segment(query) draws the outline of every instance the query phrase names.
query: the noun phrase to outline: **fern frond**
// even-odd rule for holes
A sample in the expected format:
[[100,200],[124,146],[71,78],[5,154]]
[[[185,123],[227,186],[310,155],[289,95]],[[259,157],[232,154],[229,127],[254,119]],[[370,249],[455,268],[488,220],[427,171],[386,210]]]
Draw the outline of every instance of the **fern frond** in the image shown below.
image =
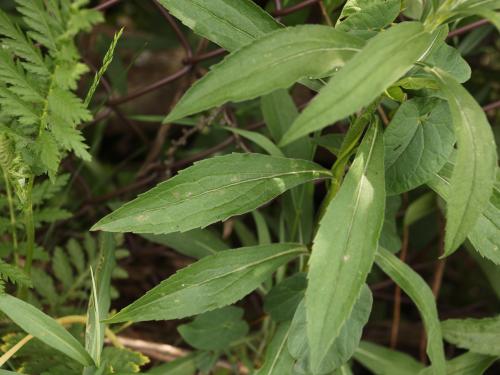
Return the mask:
[[21,65],[15,62],[10,54],[6,50],[0,49],[0,81],[9,85],[9,90],[17,95],[22,99],[29,102],[35,102],[39,103],[43,102],[43,96],[40,88],[33,79],[29,79]]
[[92,119],[92,115],[77,96],[71,92],[63,90],[60,88],[54,88],[49,94],[48,100],[49,112],[71,125],[75,125],[85,121],[89,121]]
[[60,152],[56,141],[53,135],[46,131],[42,131],[40,135],[35,142],[35,148],[40,158],[39,160],[42,164],[48,171],[51,178],[54,178],[60,163],[62,157]]
[[45,8],[43,0],[16,0],[18,10],[23,16],[24,22],[29,26],[30,30],[28,34],[32,39],[48,48],[51,53],[57,52],[57,36],[63,34],[64,31],[56,16],[48,12]]
[[64,220],[69,218],[73,215],[69,211],[62,209],[54,207],[48,207],[36,212],[35,220],[35,225],[39,225],[43,223],[52,223],[60,220]]
[[31,287],[32,283],[31,279],[24,271],[17,267],[4,262],[4,261],[0,260],[0,278],[5,281],[17,284],[22,286]]
[[56,178],[52,183],[50,180],[45,180],[38,184],[33,187],[32,196],[33,205],[37,206],[53,198],[57,194],[65,187],[69,180],[70,176],[69,174],[60,174]]
[[23,100],[17,95],[8,90],[7,88],[0,86],[0,107],[2,111],[3,115],[9,116],[10,118],[17,119],[21,125],[32,125],[39,121],[39,116],[35,109],[35,107],[27,101]]
[[47,78],[50,74],[45,61],[40,51],[26,36],[17,24],[11,21],[10,17],[0,9],[0,34],[6,37],[1,42],[12,51],[17,56],[25,60],[22,64],[25,69],[30,72]]

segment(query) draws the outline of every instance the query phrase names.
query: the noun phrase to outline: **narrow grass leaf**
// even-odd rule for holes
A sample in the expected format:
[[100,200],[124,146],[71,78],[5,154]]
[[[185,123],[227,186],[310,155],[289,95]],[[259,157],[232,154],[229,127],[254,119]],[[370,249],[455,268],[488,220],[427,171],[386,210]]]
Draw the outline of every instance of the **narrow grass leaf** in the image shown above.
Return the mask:
[[290,332],[290,323],[282,323],[278,328],[268,346],[266,352],[263,366],[255,372],[255,375],[280,375],[292,373],[292,369],[294,364],[294,360],[287,350],[287,342]]
[[430,358],[434,375],[446,374],[446,368],[441,328],[436,307],[434,296],[431,290],[424,280],[417,273],[391,253],[383,248],[379,247],[376,257],[376,264],[410,297],[417,307],[422,317],[426,329],[427,337],[427,353]]
[[359,346],[354,355],[354,359],[359,362],[365,367],[370,370],[376,375],[416,375],[424,366],[412,357],[404,353],[389,349],[385,347],[366,341],[362,341]]
[[33,306],[17,298],[7,294],[0,295],[0,310],[25,331],[51,347],[61,352],[85,366],[89,366],[94,364],[93,360],[76,338],[66,331],[62,325]]

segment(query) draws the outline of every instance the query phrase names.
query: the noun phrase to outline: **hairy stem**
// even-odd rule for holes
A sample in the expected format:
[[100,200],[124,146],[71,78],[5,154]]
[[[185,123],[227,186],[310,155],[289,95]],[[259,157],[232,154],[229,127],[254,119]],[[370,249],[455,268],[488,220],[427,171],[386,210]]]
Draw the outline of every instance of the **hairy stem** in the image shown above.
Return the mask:
[[[31,269],[33,260],[33,256],[35,244],[35,230],[33,212],[32,192],[33,188],[34,180],[34,175],[29,176],[28,184],[26,194],[26,199],[24,207],[25,224],[26,238],[26,255],[24,267],[24,270],[27,275],[31,275]],[[22,299],[26,299],[27,293],[27,286],[22,286],[19,291],[19,297]]]
[[14,206],[14,201],[11,188],[10,182],[6,171],[2,168],[5,183],[7,198],[9,209],[10,220],[11,226],[11,232],[13,248],[14,256],[14,262],[16,266],[19,266],[18,244],[17,233],[17,223]]

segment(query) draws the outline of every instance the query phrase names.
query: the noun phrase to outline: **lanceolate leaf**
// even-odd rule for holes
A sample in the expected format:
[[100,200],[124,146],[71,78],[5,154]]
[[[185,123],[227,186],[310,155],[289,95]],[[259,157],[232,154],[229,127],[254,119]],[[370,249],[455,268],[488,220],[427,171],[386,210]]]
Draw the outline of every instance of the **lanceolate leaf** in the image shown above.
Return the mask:
[[371,311],[373,299],[370,290],[367,285],[363,285],[360,295],[348,319],[342,328],[340,334],[337,338],[328,348],[328,353],[323,359],[321,363],[312,365],[310,357],[310,351],[306,338],[306,314],[305,307],[303,302],[299,305],[293,318],[288,346],[288,350],[293,357],[297,359],[297,367],[301,369],[308,374],[319,375],[328,374],[345,363],[351,358],[359,344],[364,326],[368,321]]
[[254,98],[271,92],[277,89],[286,88],[303,78],[320,78],[336,67],[341,66],[363,47],[364,42],[360,39],[326,26],[314,25],[304,25],[278,30],[266,35],[234,52],[212,68],[210,72],[192,86],[185,94],[164,122],[171,122],[195,113],[221,105],[229,101],[237,102]]
[[500,342],[498,338],[500,337],[500,315],[492,318],[474,319],[451,319],[447,320],[442,323],[443,335],[446,341],[450,342],[463,349],[468,349],[473,352],[486,355],[496,356],[500,356]]
[[448,159],[455,141],[448,106],[445,101],[428,100],[417,98],[403,103],[398,110],[384,133],[386,181],[387,194],[399,194],[420,186],[433,177],[433,175],[441,169]]
[[423,367],[423,365],[410,356],[401,352],[395,351],[382,346],[377,345],[373,343],[362,341],[359,346],[354,355],[354,358],[364,366],[370,370],[376,375],[416,375]]
[[457,82],[446,73],[437,68],[433,69],[442,90],[448,99],[457,141],[457,152],[454,170],[450,182],[450,194],[448,199],[446,232],[445,237],[445,255],[449,255],[457,249],[474,227],[481,214],[486,208],[494,186],[497,159],[496,148],[491,128],[483,111],[471,95]]
[[367,133],[358,151],[356,158],[339,191],[327,208],[314,241],[308,276],[309,282],[306,291],[307,333],[311,354],[311,368],[315,369],[323,360],[330,346],[338,336],[359,297],[361,289],[373,262],[384,217],[385,199],[383,164],[383,139],[379,126],[372,126]]
[[232,0],[192,0],[188,1],[170,0],[158,0],[173,15],[196,33],[208,39],[226,49],[232,51],[246,44],[263,35],[280,27],[280,25],[266,12],[251,0],[240,0],[236,2]]
[[183,269],[164,281],[133,303],[109,319],[108,323],[131,321],[164,320],[177,319],[198,314],[231,304],[242,298],[255,289],[279,267],[299,255],[304,254],[306,249],[300,244],[273,244],[222,251],[207,257]]
[[285,191],[300,184],[331,175],[327,170],[309,161],[274,157],[257,154],[232,154],[204,160],[182,171],[176,176],[140,196],[99,221],[92,229],[117,232],[153,233],[157,234],[184,231],[205,226],[232,216],[248,212],[271,200]]
[[287,342],[290,331],[290,323],[282,323],[277,330],[267,349],[264,364],[254,375],[275,375],[290,374],[294,364],[294,360],[287,350]]
[[31,305],[19,299],[7,294],[0,295],[0,310],[24,330],[46,344],[70,357],[83,365],[89,366],[94,364],[92,359],[75,337],[68,332],[56,321]]
[[430,358],[434,375],[446,374],[446,368],[441,329],[436,306],[434,296],[431,290],[424,280],[408,266],[388,251],[379,247],[376,258],[376,263],[412,300],[419,310],[425,325],[427,336],[427,353]]
[[[500,266],[500,172],[497,167],[497,179],[491,196],[486,208],[479,217],[470,233],[468,234],[468,238],[476,251],[496,264]],[[454,165],[449,162],[445,167],[430,180],[426,183],[445,200],[448,202],[450,189],[450,179]]]
[[[416,61],[423,57],[433,41],[431,35],[425,32],[421,23],[404,22],[380,33],[369,41],[360,53],[356,54],[329,82],[296,120],[289,131],[283,137],[281,144],[287,144],[298,138],[315,130],[321,129],[353,113],[360,108],[369,104],[387,88],[409,70]],[[412,48],[406,48],[411,44]]]
[[[471,352],[467,352],[447,362],[446,367],[446,375],[482,375],[498,358],[491,356],[484,355]],[[432,368],[430,367],[419,372],[418,375],[432,375]]]

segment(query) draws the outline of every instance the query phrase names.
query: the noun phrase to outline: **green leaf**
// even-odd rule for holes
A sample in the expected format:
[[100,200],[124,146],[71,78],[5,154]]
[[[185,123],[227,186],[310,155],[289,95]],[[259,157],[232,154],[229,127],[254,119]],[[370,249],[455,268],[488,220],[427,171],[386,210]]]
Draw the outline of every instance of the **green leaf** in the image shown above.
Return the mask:
[[297,360],[297,367],[304,373],[318,375],[329,373],[338,368],[345,363],[351,358],[359,344],[364,326],[367,322],[369,318],[373,302],[372,295],[367,285],[363,285],[360,295],[350,315],[342,328],[340,334],[335,341],[331,343],[327,349],[327,353],[320,363],[314,364],[311,363],[310,347],[304,338],[306,335],[306,312],[304,303],[302,302],[297,309],[293,319],[288,344],[289,353]]
[[286,131],[298,115],[298,112],[291,96],[287,90],[282,89],[271,92],[273,93],[262,96],[261,101],[261,109],[265,123],[271,134],[271,135],[275,142],[279,142],[282,136]]
[[87,311],[87,322],[85,340],[85,348],[92,357],[98,367],[101,362],[101,353],[104,341],[105,324],[100,322],[108,316],[111,299],[110,295],[111,279],[112,273],[115,267],[115,242],[112,234],[104,233],[100,237],[100,254],[98,263],[95,272],[96,277],[94,287],[92,290]]
[[106,375],[117,374],[127,375],[140,372],[140,367],[150,362],[149,358],[142,354],[142,353],[125,348],[113,347],[105,347],[102,354],[102,363],[108,368],[106,373]]
[[196,360],[196,355],[191,354],[185,357],[176,359],[172,361],[162,365],[153,368],[144,374],[151,375],[166,375],[164,374],[173,375],[195,375],[197,371]]
[[309,181],[331,175],[328,171],[314,163],[302,160],[279,158],[257,154],[233,154],[204,160],[182,171],[176,176],[140,196],[99,221],[92,229],[117,232],[154,233],[168,233],[187,230],[205,226],[232,216],[249,212],[279,195],[290,188]]
[[405,212],[403,224],[408,227],[412,225],[426,216],[435,211],[436,207],[436,195],[432,192],[428,192],[417,199],[410,204]]
[[213,0],[209,1],[203,0],[180,1],[176,0],[159,0],[160,3],[174,16],[196,33],[208,39],[226,49],[232,51],[249,43],[255,39],[263,35],[280,27],[280,26],[274,19],[251,0],[241,0],[237,2],[226,0]]
[[[468,352],[450,360],[446,363],[446,375],[482,375],[498,358],[475,353],[471,352]],[[432,375],[432,368],[429,367],[419,372],[418,375]]]
[[180,358],[159,366],[153,368],[144,374],[151,375],[166,375],[164,374],[173,375],[195,375],[197,370],[196,361],[196,355],[191,354],[185,357]]
[[242,298],[255,289],[265,280],[280,266],[305,252],[305,248],[298,244],[273,244],[222,251],[202,259],[178,272],[158,285],[136,301],[109,319],[108,323],[131,321],[161,320],[177,319],[198,314],[231,304]]
[[370,370],[376,375],[416,375],[424,366],[413,358],[407,354],[389,349],[366,341],[361,341],[361,342],[354,355],[355,360],[361,363],[365,367]]
[[357,300],[373,262],[384,218],[385,198],[383,163],[383,141],[380,127],[375,124],[370,127],[359,149],[356,157],[338,193],[328,206],[321,222],[313,245],[312,254],[309,262],[310,270],[308,274],[309,283],[306,291],[307,331],[311,354],[311,368],[315,371],[328,353],[328,349],[339,335]]
[[[432,38],[430,34],[426,33],[420,23],[410,22],[405,22],[398,24],[370,39],[362,51],[357,54],[337,73],[304,110],[281,140],[281,144],[285,145],[302,136],[340,120],[369,104],[374,100],[412,67],[415,62],[424,56],[431,44]],[[413,48],[406,48],[410,43]]]
[[199,259],[209,255],[212,255],[219,251],[228,249],[229,247],[218,235],[207,229],[194,229],[183,233],[155,234],[142,234],[141,236],[155,243],[163,245],[171,248],[182,254]]
[[249,330],[248,324],[242,319],[244,310],[234,306],[227,306],[220,309],[210,311],[196,317],[193,322],[178,326],[178,331],[184,340],[193,347],[200,350],[211,350],[215,351],[220,350],[227,349],[231,343],[245,336]]
[[445,374],[446,368],[441,329],[436,306],[434,296],[430,288],[422,278],[408,266],[388,251],[379,247],[376,257],[376,264],[410,297],[417,307],[422,317],[427,335],[427,353],[431,361],[434,375]]
[[496,295],[499,301],[500,299],[500,268],[488,259],[482,257],[478,252],[466,245],[467,249],[469,253],[474,259],[481,269],[483,273],[487,278],[492,289]]
[[57,171],[61,159],[61,155],[59,151],[57,143],[53,136],[47,131],[42,131],[36,142],[36,148],[39,154],[40,160],[44,167],[51,175],[55,175]]
[[500,343],[498,339],[500,335],[500,315],[495,317],[479,319],[449,319],[441,323],[444,338],[449,342],[463,349],[467,349],[475,353],[500,357]]
[[445,101],[429,100],[425,98],[417,98],[405,102],[401,105],[384,133],[386,182],[387,194],[393,195],[402,193],[413,189],[423,184],[432,178],[434,174],[440,170],[446,162],[453,149],[455,140],[448,106]]
[[433,69],[443,92],[448,99],[457,141],[457,152],[455,165],[450,183],[450,190],[454,193],[449,195],[447,209],[447,220],[445,238],[445,255],[449,255],[457,249],[474,227],[481,214],[486,209],[494,186],[497,160],[496,146],[491,128],[483,111],[473,97],[458,83],[446,73],[438,69]]
[[74,281],[73,274],[73,269],[72,269],[68,258],[66,254],[60,247],[56,247],[54,252],[52,266],[54,274],[64,287],[65,290],[69,289],[72,285]]
[[431,52],[424,62],[440,69],[446,72],[457,81],[461,83],[468,81],[471,75],[471,69],[467,62],[463,58],[458,50],[442,42],[435,48]]
[[93,365],[93,360],[78,341],[78,340],[69,333],[56,321],[31,305],[21,300],[9,295],[0,295],[0,310],[14,322],[27,332],[53,348],[65,354],[71,358],[84,365]]
[[[500,176],[500,172],[497,167],[497,177],[493,192],[486,208],[479,217],[474,227],[467,237],[475,249],[482,256],[487,258],[497,265],[500,265]],[[430,180],[427,184],[435,191],[446,201],[449,199],[450,183],[449,181],[454,167],[453,163],[448,163],[443,169]]]
[[235,128],[229,127],[224,127],[224,129],[241,136],[251,141],[260,147],[270,155],[277,157],[284,157],[283,153],[270,139],[259,133],[242,129]]
[[256,371],[254,375],[277,375],[290,374],[294,363],[294,360],[289,353],[287,349],[287,342],[290,332],[290,323],[284,323],[279,326],[274,335],[267,348],[263,366]]
[[400,12],[401,6],[401,0],[348,0],[343,8],[336,26],[337,29],[345,31],[364,31],[365,33],[360,35],[370,35],[369,30],[373,33],[383,28],[393,22]]
[[228,56],[220,63],[212,67],[209,73],[199,80],[188,90],[165,120],[165,122],[172,122],[185,117],[223,104],[230,101],[238,102],[255,98],[281,88],[287,88],[296,82],[304,78],[321,78],[336,67],[341,66],[363,47],[364,41],[326,26],[316,25],[303,25],[275,31],[239,49]]
[[394,253],[401,249],[401,240],[398,232],[397,223],[396,219],[401,205],[401,198],[398,196],[391,196],[386,198],[386,205],[384,218],[384,222],[380,236],[379,245],[385,248]]
[[270,291],[266,296],[264,302],[264,311],[271,316],[274,321],[279,322],[291,320],[299,303],[303,299],[305,290],[307,285],[306,273],[297,273],[290,277],[285,279],[271,289]]

